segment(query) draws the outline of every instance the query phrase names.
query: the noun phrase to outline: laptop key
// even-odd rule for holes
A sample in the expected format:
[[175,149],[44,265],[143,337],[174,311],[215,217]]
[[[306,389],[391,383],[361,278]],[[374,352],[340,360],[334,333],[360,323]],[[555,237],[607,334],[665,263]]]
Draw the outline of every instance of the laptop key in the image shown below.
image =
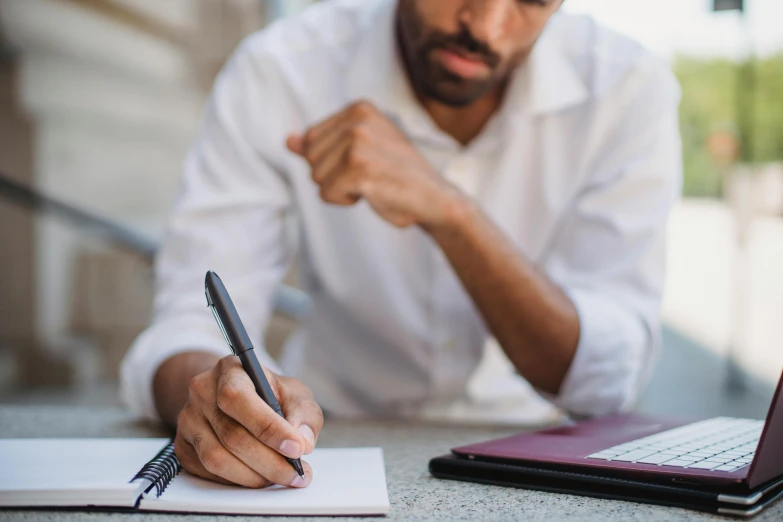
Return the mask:
[[722,465],[724,463],[713,461],[703,461],[692,464],[687,467],[690,469],[694,469],[711,470]]
[[649,456],[642,459],[637,460],[637,463],[648,464],[661,464],[668,461],[674,458],[670,455],[658,454],[654,454]]
[[721,455],[740,457],[747,455],[747,452],[742,451],[730,450],[725,452]]
[[683,467],[683,468],[695,463],[693,461],[689,460],[676,459],[672,459],[663,463],[664,466]]
[[704,458],[710,457],[714,455],[715,454],[711,452],[699,451],[694,451],[687,454],[690,456]]
[[635,462],[641,459],[649,456],[655,452],[644,450],[638,450],[636,451],[632,451],[612,458],[611,461],[628,462]]
[[721,457],[719,454],[718,456],[714,456],[707,460],[719,462],[726,464],[725,463],[733,462],[731,461],[736,460],[732,457]]
[[591,459],[608,460],[618,455],[617,454],[616,452],[599,452],[589,455],[587,458]]

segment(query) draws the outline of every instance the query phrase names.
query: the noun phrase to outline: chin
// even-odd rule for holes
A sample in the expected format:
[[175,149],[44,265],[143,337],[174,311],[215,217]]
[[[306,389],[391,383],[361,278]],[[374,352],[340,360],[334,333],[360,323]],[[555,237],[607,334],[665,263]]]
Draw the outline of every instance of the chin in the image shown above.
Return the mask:
[[491,90],[495,83],[492,78],[468,79],[455,75],[446,69],[436,64],[431,63],[426,74],[421,76],[420,89],[425,97],[448,106],[457,108],[469,106]]
[[472,82],[448,83],[440,82],[433,85],[427,85],[423,91],[426,97],[445,105],[457,108],[465,107],[470,105],[479,99],[491,89],[484,84],[478,85]]

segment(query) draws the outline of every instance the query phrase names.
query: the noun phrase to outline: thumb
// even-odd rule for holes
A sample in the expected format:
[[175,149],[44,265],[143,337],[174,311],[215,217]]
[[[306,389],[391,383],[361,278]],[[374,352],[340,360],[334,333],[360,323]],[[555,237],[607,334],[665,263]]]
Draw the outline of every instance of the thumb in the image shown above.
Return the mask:
[[290,379],[282,386],[281,403],[286,419],[306,441],[304,454],[312,453],[324,422],[324,416],[320,407],[314,399],[309,389],[300,381]]
[[300,156],[304,156],[305,152],[305,141],[303,136],[298,134],[292,134],[287,137],[286,144],[287,148],[292,152]]

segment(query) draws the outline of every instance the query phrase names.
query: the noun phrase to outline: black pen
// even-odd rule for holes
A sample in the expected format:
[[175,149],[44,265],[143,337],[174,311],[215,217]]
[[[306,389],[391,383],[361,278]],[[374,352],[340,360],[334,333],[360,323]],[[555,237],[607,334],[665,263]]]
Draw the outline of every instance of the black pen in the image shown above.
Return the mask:
[[[275,396],[254,352],[253,346],[236,309],[224,285],[218,275],[213,271],[208,271],[205,278],[205,291],[208,307],[210,307],[222,333],[233,354],[239,358],[244,369],[251,379],[258,394],[277,414],[284,418],[282,410]],[[293,459],[286,457],[286,459],[303,479],[304,471],[299,458]]]

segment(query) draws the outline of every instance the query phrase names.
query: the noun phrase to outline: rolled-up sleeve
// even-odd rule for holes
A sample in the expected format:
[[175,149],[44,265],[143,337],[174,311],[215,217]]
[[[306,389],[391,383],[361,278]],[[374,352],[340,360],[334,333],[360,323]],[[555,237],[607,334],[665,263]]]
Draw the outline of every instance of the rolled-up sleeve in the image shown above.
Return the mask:
[[[121,396],[135,413],[151,419],[159,418],[154,403],[152,384],[156,370],[165,359],[184,351],[204,351],[225,357],[229,350],[206,304],[204,293],[204,278],[207,270],[216,270],[232,296],[262,363],[276,369],[275,361],[263,350],[262,335],[271,312],[271,301],[287,266],[284,230],[284,215],[291,201],[288,185],[280,172],[274,168],[258,145],[283,140],[267,126],[279,120],[284,98],[266,78],[246,42],[235,54],[218,78],[206,112],[202,130],[186,161],[180,194],[169,221],[163,245],[156,261],[156,295],[152,322],[131,347],[121,366]],[[276,102],[263,104],[264,99]]]
[[669,212],[680,194],[682,172],[681,147],[677,111],[680,89],[668,68],[658,63],[650,63],[624,80],[610,99],[612,104],[602,116],[606,130],[599,153],[589,160],[587,171],[588,181],[573,200],[560,226],[544,264],[547,271],[572,300],[580,319],[580,336],[576,353],[558,395],[550,399],[561,407],[576,414],[595,415],[627,409],[633,405],[649,378],[660,344],[660,307],[664,285],[665,263],[665,235]]

